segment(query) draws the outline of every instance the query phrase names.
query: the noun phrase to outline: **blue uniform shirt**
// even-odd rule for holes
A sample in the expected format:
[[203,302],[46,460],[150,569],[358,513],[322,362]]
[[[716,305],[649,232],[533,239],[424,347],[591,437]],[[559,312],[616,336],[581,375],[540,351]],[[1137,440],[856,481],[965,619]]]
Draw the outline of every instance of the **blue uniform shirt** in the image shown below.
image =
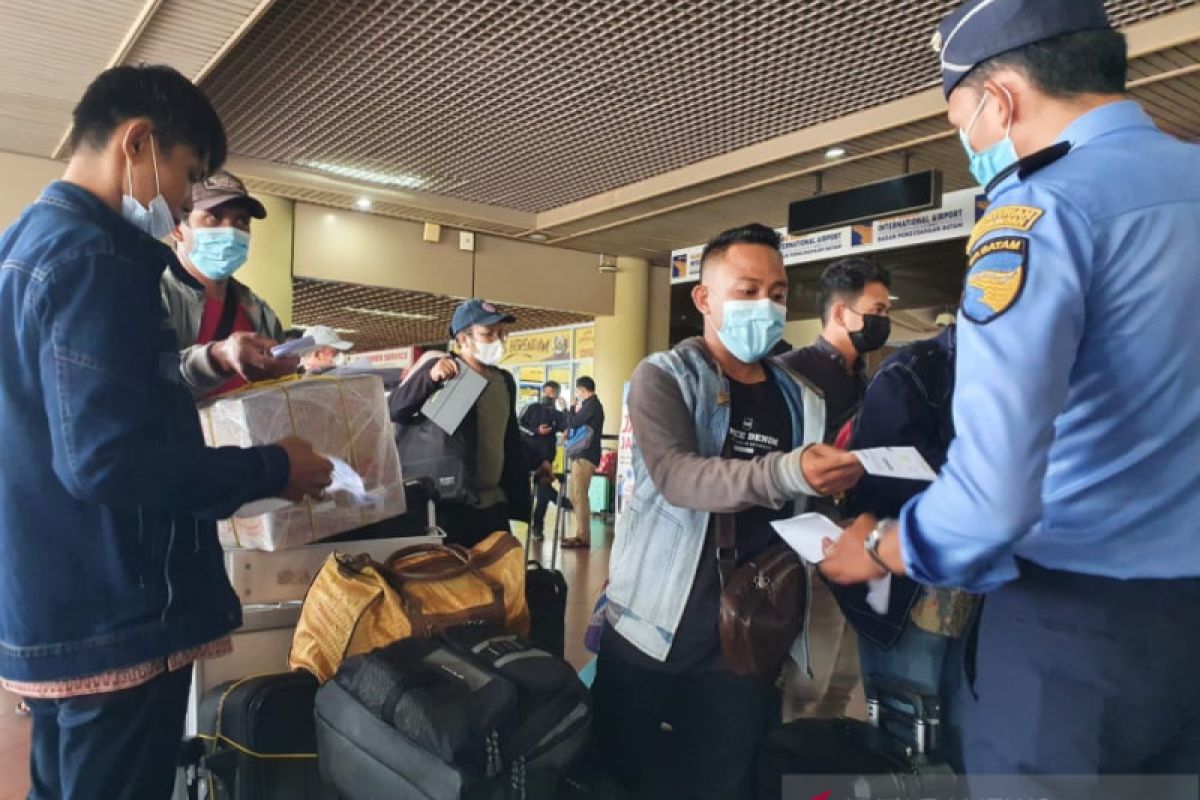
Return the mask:
[[1097,108],[1072,123],[1060,138],[1073,146],[1066,156],[1025,177],[1014,173],[990,189],[992,205],[973,233],[959,331],[954,419],[957,435],[938,481],[904,507],[900,520],[901,547],[908,573],[924,583],[986,591],[1017,577],[1016,557],[1055,569],[1125,579],[1200,576],[1200,358],[1195,349],[1200,339],[1200,148],[1160,132],[1136,102],[1124,101]]

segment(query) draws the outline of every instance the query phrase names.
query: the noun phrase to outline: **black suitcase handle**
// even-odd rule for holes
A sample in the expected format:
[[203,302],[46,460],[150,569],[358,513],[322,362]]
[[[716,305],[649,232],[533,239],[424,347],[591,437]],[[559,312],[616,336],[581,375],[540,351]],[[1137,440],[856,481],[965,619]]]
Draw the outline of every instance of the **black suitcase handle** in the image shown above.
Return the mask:
[[431,501],[435,503],[440,502],[440,494],[435,483],[430,476],[420,476],[419,477],[406,479],[403,483],[406,497],[410,507],[423,505]]
[[872,725],[893,738],[898,738],[899,731],[904,730],[911,741],[901,739],[901,743],[912,747],[914,755],[926,755],[938,748],[940,736],[941,704],[938,696],[929,696],[912,687],[896,681],[873,680],[867,691],[868,719]]

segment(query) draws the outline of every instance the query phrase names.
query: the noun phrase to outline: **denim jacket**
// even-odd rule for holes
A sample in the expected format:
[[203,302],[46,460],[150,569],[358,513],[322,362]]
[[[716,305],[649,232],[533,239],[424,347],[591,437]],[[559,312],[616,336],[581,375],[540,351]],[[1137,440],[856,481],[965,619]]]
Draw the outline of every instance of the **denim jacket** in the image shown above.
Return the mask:
[[46,681],[82,677],[158,658],[219,638],[240,624],[240,607],[224,573],[214,520],[231,514],[241,503],[279,493],[288,481],[288,458],[281,448],[205,448],[197,414],[184,383],[176,337],[164,313],[159,285],[163,265],[174,257],[167,247],[139,231],[95,196],[77,185],[56,181],[0,238],[0,351],[6,355],[0,374],[0,450],[6,458],[0,489],[0,676],[16,681]]
[[[730,425],[729,383],[712,360],[701,339],[691,339],[668,352],[653,354],[637,369],[630,392],[630,412],[634,430],[632,455],[633,490],[627,510],[620,515],[610,562],[607,617],[615,631],[648,656],[663,661],[668,655],[696,575],[712,513],[731,513],[758,505],[781,507],[787,502],[815,494],[800,472],[799,459],[777,452],[755,462],[720,458]],[[793,449],[823,441],[826,413],[821,393],[772,358],[763,362],[783,393],[791,418]],[[660,377],[647,369],[660,370],[675,381],[682,406],[646,408],[634,399],[641,382]],[[695,452],[688,452],[690,443],[648,463],[644,450],[649,446],[648,426],[660,428],[681,425],[682,439],[691,440],[694,429]],[[804,649],[793,647],[793,655],[802,664],[807,661]]]

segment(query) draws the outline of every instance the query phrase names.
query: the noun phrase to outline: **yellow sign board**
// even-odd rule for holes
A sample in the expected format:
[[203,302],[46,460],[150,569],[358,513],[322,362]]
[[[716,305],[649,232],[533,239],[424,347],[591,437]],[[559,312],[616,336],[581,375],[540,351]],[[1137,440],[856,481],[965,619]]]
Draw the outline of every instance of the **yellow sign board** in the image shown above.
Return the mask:
[[571,385],[571,369],[569,365],[551,366],[548,371],[548,380],[557,382],[563,388],[569,390]]
[[557,330],[514,334],[507,337],[503,365],[508,366],[524,364],[534,364],[549,361],[568,360],[572,359],[572,332],[569,328]]
[[520,383],[540,384],[544,382],[545,378],[545,368],[540,365],[536,366],[528,366],[520,368],[518,374]]
[[575,358],[580,359],[589,359],[594,358],[595,350],[595,331],[594,326],[589,326],[576,329],[575,334]]

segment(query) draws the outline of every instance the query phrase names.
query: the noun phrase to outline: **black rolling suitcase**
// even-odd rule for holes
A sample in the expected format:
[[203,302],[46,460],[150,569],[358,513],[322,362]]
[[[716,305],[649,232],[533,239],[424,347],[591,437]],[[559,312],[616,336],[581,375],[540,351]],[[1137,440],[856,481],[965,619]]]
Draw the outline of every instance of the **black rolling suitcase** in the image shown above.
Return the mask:
[[189,798],[211,800],[336,800],[338,794],[322,784],[318,770],[315,728],[312,711],[318,685],[315,678],[303,670],[248,678],[221,684],[204,696],[199,709],[199,736],[184,743],[183,756]]
[[321,773],[347,800],[371,800],[388,797],[430,800],[539,800],[560,797],[560,784],[588,743],[591,713],[589,695],[569,665],[498,629],[470,625],[430,639],[410,638],[345,661],[337,675],[318,691],[316,701],[317,738]]
[[845,718],[796,720],[771,732],[759,755],[759,800],[818,797],[828,791],[831,797],[870,798],[888,797],[897,800],[956,797],[960,779],[937,756],[940,710],[938,701],[894,684],[882,684],[872,689],[868,702],[868,722]]
[[563,478],[559,494],[558,508],[551,538],[551,553],[549,566],[544,566],[539,559],[531,558],[532,535],[527,533],[525,545],[527,566],[525,594],[530,616],[530,642],[540,649],[563,659],[565,652],[565,622],[568,586],[564,575],[557,567],[558,552],[566,524],[566,516],[563,512],[562,504],[569,472]]

